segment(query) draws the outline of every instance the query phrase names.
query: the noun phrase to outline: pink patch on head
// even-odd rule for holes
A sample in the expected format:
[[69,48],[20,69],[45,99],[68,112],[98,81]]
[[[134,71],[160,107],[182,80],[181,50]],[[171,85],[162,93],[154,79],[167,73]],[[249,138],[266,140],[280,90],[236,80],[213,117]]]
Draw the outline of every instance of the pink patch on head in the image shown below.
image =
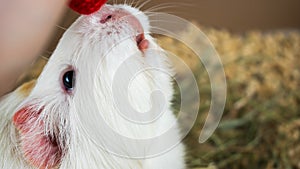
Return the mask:
[[51,139],[48,135],[45,134],[44,129],[45,131],[45,126],[43,121],[39,120],[39,116],[42,110],[36,111],[29,107],[24,107],[16,113],[13,117],[13,123],[18,130],[19,134],[21,150],[23,153],[24,157],[28,163],[40,169],[51,168],[58,166],[61,161],[62,156],[62,152],[57,143],[56,140]]

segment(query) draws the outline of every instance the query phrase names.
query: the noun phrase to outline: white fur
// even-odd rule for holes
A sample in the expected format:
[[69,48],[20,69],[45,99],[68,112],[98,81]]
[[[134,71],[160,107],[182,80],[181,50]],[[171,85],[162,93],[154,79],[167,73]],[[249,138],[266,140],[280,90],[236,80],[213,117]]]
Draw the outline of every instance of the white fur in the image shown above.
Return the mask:
[[[166,110],[159,120],[147,125],[138,125],[125,120],[118,113],[118,109],[114,104],[114,99],[111,92],[114,75],[119,67],[126,59],[133,57],[132,61],[124,63],[128,71],[125,75],[136,68],[151,65],[166,71],[171,74],[167,59],[162,49],[158,46],[150,35],[145,35],[149,42],[152,49],[143,53],[139,51],[134,40],[123,38],[133,33],[129,26],[124,23],[114,24],[114,26],[122,26],[122,29],[113,29],[111,24],[103,26],[98,23],[101,12],[88,16],[82,16],[67,30],[40,76],[35,87],[28,97],[22,97],[17,90],[5,97],[0,102],[0,168],[6,169],[25,168],[32,168],[27,163],[18,147],[19,142],[11,119],[15,112],[27,105],[34,105],[33,109],[44,109],[39,117],[46,125],[44,133],[56,134],[65,141],[63,146],[67,148],[59,168],[66,169],[80,169],[84,168],[95,169],[184,169],[184,148],[181,143],[165,154],[153,158],[136,160],[132,159],[121,158],[101,149],[85,135],[85,128],[80,121],[81,116],[93,122],[93,117],[89,116],[89,112],[99,112],[113,130],[132,138],[149,138],[161,134],[177,121],[172,113],[170,104],[173,94],[171,78],[167,75],[154,71],[146,71],[137,76],[129,88],[128,97],[133,107],[139,111],[145,111],[151,108],[151,94],[153,90],[163,91],[167,104]],[[76,82],[74,91],[70,94],[65,93],[62,89],[60,82],[61,74],[72,65],[76,71]],[[149,32],[149,22],[146,15],[134,8],[124,5],[116,5],[109,8],[122,8],[136,16],[141,23],[145,32]],[[103,132],[103,139],[110,134],[98,127],[96,133]],[[177,133],[171,139],[180,139],[179,128]],[[122,89],[118,94],[122,95]],[[130,147],[133,151],[136,147]],[[96,68],[100,64],[99,70]]]

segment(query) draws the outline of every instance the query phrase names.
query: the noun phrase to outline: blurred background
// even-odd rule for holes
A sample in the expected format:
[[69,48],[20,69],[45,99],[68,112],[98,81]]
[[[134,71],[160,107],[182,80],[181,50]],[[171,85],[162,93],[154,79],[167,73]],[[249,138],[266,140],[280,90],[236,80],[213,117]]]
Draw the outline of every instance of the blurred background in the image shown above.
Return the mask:
[[[244,168],[263,168],[267,169],[278,168],[284,168],[289,169],[300,168],[300,64],[300,0],[294,0],[208,0],[150,0],[141,9],[147,10],[170,13],[184,18],[194,23],[206,34],[217,50],[223,62],[228,84],[227,102],[223,118],[217,130],[211,138],[204,144],[199,144],[198,139],[210,105],[210,86],[207,74],[203,66],[192,51],[185,45],[168,37],[156,36],[161,46],[183,58],[193,71],[198,82],[201,96],[201,105],[198,118],[195,126],[184,141],[187,146],[187,161],[189,168],[199,169],[204,168],[229,168],[233,169]],[[43,58],[49,58],[64,30],[79,16],[69,9],[58,25],[48,46],[43,53]],[[37,76],[45,63],[46,59],[40,59],[29,74],[23,75],[23,79],[33,78]],[[186,31],[181,35],[193,40],[194,31]],[[179,95],[177,91],[174,101],[174,108],[179,107]],[[136,4],[143,4],[144,0],[138,0]],[[115,0],[108,3],[118,3]],[[125,1],[117,1],[122,3]]]
[[162,10],[167,11],[184,18],[189,20],[193,20],[205,25],[208,25],[220,28],[226,28],[232,31],[239,32],[255,29],[265,30],[276,29],[289,29],[300,28],[300,2],[297,0],[231,0],[221,1],[223,0],[186,0],[182,1],[178,0],[152,0],[144,7],[146,8],[167,3],[170,5],[175,5],[177,4],[176,8]]
[[[157,12],[165,12],[182,17],[190,21],[194,21],[202,25],[223,29],[226,29],[232,32],[238,33],[242,33],[246,31],[253,30],[271,31],[276,30],[296,30],[300,29],[300,0],[253,0],[249,1],[245,0],[228,0],[224,1],[220,0],[151,0],[145,4],[142,9],[146,10],[150,9]],[[70,10],[69,9],[58,25],[66,29],[78,16],[77,14]],[[58,28],[52,40],[51,39],[49,50],[52,51],[55,47],[58,40],[64,31]],[[142,4],[148,0],[127,0],[128,3],[132,1],[136,4]],[[124,3],[125,0],[109,0],[108,3]]]

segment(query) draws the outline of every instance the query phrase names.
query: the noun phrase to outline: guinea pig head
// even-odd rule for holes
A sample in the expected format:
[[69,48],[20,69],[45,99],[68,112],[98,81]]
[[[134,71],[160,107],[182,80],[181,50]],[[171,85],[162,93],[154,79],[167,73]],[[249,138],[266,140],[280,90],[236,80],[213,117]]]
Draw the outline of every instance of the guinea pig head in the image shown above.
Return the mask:
[[[91,119],[97,119],[94,112],[98,113],[118,130],[125,130],[127,126],[120,126],[116,113],[115,97],[127,96],[128,100],[118,104],[132,104],[138,111],[144,111],[151,108],[151,91],[162,86],[169,86],[170,80],[168,76],[156,76],[155,72],[142,68],[153,67],[169,70],[163,52],[148,33],[150,28],[148,18],[144,13],[134,8],[124,5],[104,5],[101,10],[91,15],[81,17],[65,32],[51,58],[38,79],[35,87],[29,96],[20,107],[13,117],[14,124],[18,132],[19,149],[27,163],[39,168],[53,168],[59,166],[69,153],[75,153],[76,143],[85,144],[84,127],[82,120]],[[128,84],[120,87],[119,83],[126,83],[130,77],[134,76],[139,70],[143,70],[129,88]],[[171,92],[170,92],[167,99],[171,100]],[[163,91],[171,91],[169,88]],[[115,86],[117,92],[113,91]]]

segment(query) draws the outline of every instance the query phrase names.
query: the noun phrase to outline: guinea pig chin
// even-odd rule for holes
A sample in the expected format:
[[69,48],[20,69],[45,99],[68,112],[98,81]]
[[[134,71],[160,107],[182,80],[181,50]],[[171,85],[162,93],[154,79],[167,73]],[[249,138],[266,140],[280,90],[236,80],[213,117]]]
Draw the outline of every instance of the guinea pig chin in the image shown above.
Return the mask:
[[17,132],[17,137],[19,145],[17,147],[27,163],[35,167],[40,168],[54,168],[59,165],[63,157],[67,150],[66,141],[69,139],[66,139],[67,132],[60,130],[63,129],[59,126],[65,126],[59,121],[66,121],[59,119],[55,113],[50,114],[47,112],[43,112],[46,110],[45,106],[38,108],[35,106],[28,105],[30,106],[25,106],[15,113],[13,117],[13,123],[16,128]]

